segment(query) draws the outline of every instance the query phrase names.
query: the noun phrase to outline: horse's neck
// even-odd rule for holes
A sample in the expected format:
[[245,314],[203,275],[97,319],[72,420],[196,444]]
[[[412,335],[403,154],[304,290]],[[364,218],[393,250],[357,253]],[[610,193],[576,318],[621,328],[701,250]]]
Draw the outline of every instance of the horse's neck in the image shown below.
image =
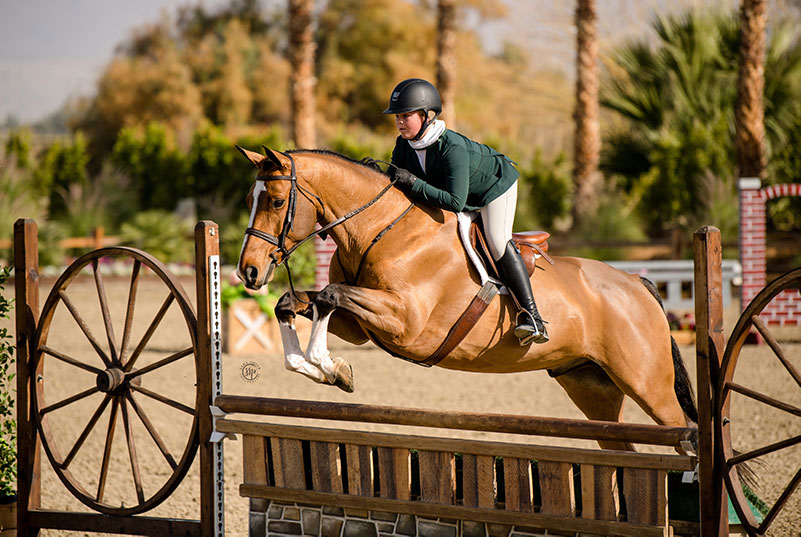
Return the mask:
[[395,189],[391,188],[381,196],[381,192],[388,186],[388,181],[360,165],[354,164],[338,158],[329,156],[327,161],[316,168],[314,190],[322,201],[325,211],[319,223],[323,226],[327,225],[376,200],[371,206],[339,225],[331,229],[330,233],[341,248],[347,244],[358,249],[365,248],[377,233],[401,214],[409,204],[408,199]]

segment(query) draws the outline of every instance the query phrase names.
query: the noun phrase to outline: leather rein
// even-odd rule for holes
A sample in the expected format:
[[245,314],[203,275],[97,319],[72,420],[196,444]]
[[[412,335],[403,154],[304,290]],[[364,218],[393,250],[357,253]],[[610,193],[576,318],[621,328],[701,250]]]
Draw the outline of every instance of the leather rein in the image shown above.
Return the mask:
[[[288,261],[291,254],[299,247],[314,237],[319,235],[324,237],[330,229],[341,224],[365,210],[374,204],[393,186],[397,179],[391,179],[389,184],[384,188],[369,202],[322,227],[314,231],[291,247],[286,249],[286,239],[289,233],[293,228],[297,203],[297,194],[298,190],[312,203],[316,202],[323,208],[322,200],[317,195],[301,186],[298,181],[294,159],[288,152],[278,152],[288,158],[291,166],[290,175],[257,176],[255,180],[264,182],[284,180],[290,182],[290,191],[288,201],[288,206],[281,229],[277,237],[267,233],[254,227],[248,227],[245,231],[245,235],[253,236],[265,241],[278,248],[269,255],[276,267],[285,262],[289,279],[290,288],[294,297],[304,303],[310,303],[298,297],[294,289],[293,281]],[[410,211],[414,204],[413,202],[403,213],[379,233],[362,256],[356,277],[357,279],[367,255],[378,240],[402,218]],[[281,260],[277,259],[280,252]]]

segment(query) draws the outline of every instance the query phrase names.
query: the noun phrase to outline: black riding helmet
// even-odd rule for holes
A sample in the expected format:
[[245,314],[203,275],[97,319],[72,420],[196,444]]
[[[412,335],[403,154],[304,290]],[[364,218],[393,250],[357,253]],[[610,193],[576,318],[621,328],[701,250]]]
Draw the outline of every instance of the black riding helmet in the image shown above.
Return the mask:
[[[425,120],[414,140],[418,140],[423,134],[429,125],[438,117],[442,110],[441,98],[435,86],[426,80],[414,78],[401,81],[394,89],[390,98],[389,105],[383,114],[400,114],[419,110],[424,112]],[[435,117],[428,119],[429,111],[435,111]]]

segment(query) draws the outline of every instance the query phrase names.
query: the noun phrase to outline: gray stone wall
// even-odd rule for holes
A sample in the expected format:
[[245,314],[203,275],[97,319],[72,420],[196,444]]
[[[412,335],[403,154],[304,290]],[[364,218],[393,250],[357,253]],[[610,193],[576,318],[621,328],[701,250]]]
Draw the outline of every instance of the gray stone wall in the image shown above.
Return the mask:
[[488,524],[470,521],[446,519],[429,519],[411,515],[374,511],[347,509],[300,504],[294,504],[250,498],[249,537],[458,537],[541,537],[557,535],[544,530],[497,524]]

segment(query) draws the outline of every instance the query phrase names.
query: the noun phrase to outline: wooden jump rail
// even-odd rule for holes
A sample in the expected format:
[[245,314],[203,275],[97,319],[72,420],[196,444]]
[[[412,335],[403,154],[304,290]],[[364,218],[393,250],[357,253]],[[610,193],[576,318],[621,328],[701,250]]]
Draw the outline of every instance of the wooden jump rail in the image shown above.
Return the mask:
[[[693,470],[697,464],[694,456],[634,453],[621,451],[541,446],[524,444],[324,428],[236,420],[227,417],[216,422],[217,432],[243,434],[244,481],[239,494],[256,499],[405,514],[431,520],[454,519],[509,526],[632,536],[670,535],[675,529],[684,534],[697,534],[697,524],[668,520],[667,472]],[[695,436],[696,429],[549,418],[412,409],[397,407],[274,399],[221,395],[214,402],[224,412],[476,431],[601,440],[620,440],[674,446]],[[620,491],[625,501],[625,520],[621,521]],[[622,473],[622,489],[618,490],[617,472]]]
[[625,441],[634,443],[678,447],[685,441],[694,441],[697,437],[697,428],[673,427],[644,424],[633,424],[605,421],[519,416],[515,415],[416,409],[401,407],[360,404],[323,402],[228,395],[223,394],[215,399],[215,405],[225,412],[303,418],[387,424],[464,430],[604,441]]
[[[242,434],[244,477],[239,494],[250,498],[251,535],[310,535],[298,522],[308,509],[316,512],[320,537],[342,533],[326,533],[326,505],[347,527],[349,515],[372,520],[367,512],[403,517],[443,524],[454,531],[424,534],[467,536],[467,528],[484,525],[475,535],[489,535],[488,524],[506,525],[518,535],[535,535],[541,529],[584,533],[639,536],[685,534],[712,536],[726,534],[725,493],[714,458],[710,408],[713,380],[722,345],[720,290],[720,236],[707,230],[696,232],[696,280],[698,349],[699,429],[679,427],[413,409],[396,407],[245,397],[221,393],[219,333],[219,287],[218,230],[215,224],[203,221],[196,227],[198,379],[197,404],[201,502],[200,521],[42,511],[40,507],[40,440],[32,421],[31,395],[37,373],[29,363],[39,315],[35,223],[21,220],[15,225],[18,353],[19,470],[19,536],[36,535],[40,527],[154,535],[177,534],[210,536],[223,534],[222,435]],[[526,435],[628,442],[676,447],[698,438],[698,455],[654,454],[353,430],[342,424],[347,421]],[[668,471],[688,472],[697,468],[700,475],[701,524],[668,519]],[[292,425],[239,420],[245,414],[295,417]],[[271,505],[288,516],[274,531],[266,520]],[[337,421],[337,428],[297,425],[308,419]],[[383,534],[395,533],[385,523],[376,530]],[[422,535],[405,528],[398,535]]]

